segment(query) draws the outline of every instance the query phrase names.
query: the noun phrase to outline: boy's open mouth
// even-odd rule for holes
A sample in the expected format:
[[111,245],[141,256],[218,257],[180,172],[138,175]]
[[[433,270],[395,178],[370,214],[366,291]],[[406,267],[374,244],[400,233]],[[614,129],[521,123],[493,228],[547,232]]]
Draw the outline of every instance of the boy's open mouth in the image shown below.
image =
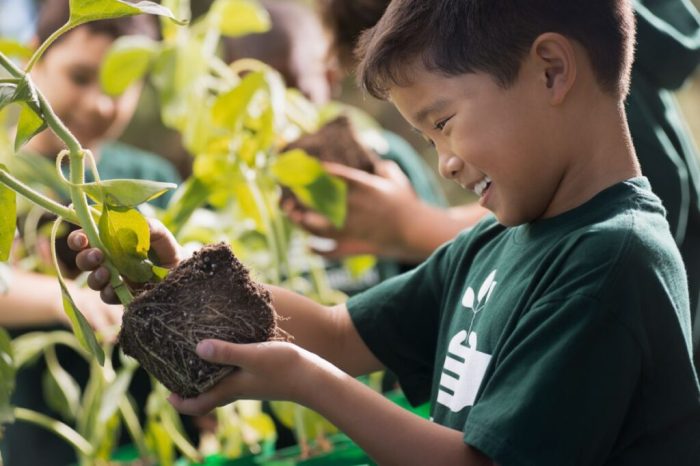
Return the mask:
[[492,181],[488,176],[474,186],[473,191],[478,195],[476,196],[482,197],[487,190],[490,186],[492,182]]

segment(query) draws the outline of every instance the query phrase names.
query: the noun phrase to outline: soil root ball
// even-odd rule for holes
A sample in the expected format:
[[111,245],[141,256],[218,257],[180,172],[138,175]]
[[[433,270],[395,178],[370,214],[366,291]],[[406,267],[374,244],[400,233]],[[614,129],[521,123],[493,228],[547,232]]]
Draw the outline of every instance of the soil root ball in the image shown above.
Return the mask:
[[252,281],[246,268],[236,259],[228,246],[222,243],[204,247],[171,271],[165,280],[140,294],[125,310],[119,341],[124,353],[137,359],[144,368],[170,390],[184,397],[194,397],[210,388],[235,368],[202,361],[195,353],[196,344],[205,339],[217,339],[237,343],[251,343],[275,340],[289,340],[289,335],[278,327],[279,317],[271,305],[271,296],[262,286]]

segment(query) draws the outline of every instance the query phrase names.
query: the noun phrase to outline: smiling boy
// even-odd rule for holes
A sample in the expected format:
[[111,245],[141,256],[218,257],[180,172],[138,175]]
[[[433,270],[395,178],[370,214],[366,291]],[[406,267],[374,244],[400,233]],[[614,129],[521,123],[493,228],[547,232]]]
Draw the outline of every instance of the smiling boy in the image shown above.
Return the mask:
[[[634,31],[631,0],[581,2],[570,0],[394,0],[378,25],[366,34],[360,46],[359,80],[373,95],[390,98],[408,122],[433,142],[438,152],[442,175],[479,194],[479,202],[494,214],[438,251],[418,268],[350,299],[347,304],[328,309],[272,286],[273,303],[296,342],[241,345],[209,340],[198,344],[197,353],[204,359],[241,368],[207,392],[189,401],[173,396],[170,401],[182,412],[201,413],[239,398],[290,399],[311,407],[336,424],[381,464],[414,465],[700,465],[700,399],[690,355],[688,292],[682,263],[660,203],[640,174],[627,127],[623,104],[628,88]],[[431,401],[432,422],[411,415],[367,389],[350,377],[384,367],[392,368],[412,402]],[[78,265],[85,270],[98,269],[102,254],[91,248],[78,254]],[[86,236],[75,233],[69,240],[75,249],[87,248]],[[99,290],[107,284],[93,275],[90,283]],[[163,239],[165,231],[155,227],[153,234]]]

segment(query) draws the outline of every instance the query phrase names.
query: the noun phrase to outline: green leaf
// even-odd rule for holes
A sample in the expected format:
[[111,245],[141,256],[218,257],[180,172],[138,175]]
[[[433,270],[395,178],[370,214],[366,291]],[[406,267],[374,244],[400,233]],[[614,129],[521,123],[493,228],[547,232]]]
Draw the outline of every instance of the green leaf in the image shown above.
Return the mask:
[[[4,329],[0,328],[0,425],[4,423],[13,421],[13,410],[10,403],[11,397],[15,387],[15,376],[16,372],[13,355],[11,340],[9,335]],[[2,428],[0,427],[0,439],[2,436]]]
[[265,76],[263,72],[257,71],[246,74],[238,85],[229,91],[218,96],[212,108],[212,115],[214,124],[227,129],[237,132],[240,128],[246,115],[246,111],[258,91],[265,89]]
[[44,351],[49,347],[58,344],[63,344],[71,347],[88,360],[90,352],[85,352],[74,334],[67,331],[60,330],[48,332],[41,331],[26,333],[14,339],[12,343],[15,359],[15,364],[17,368],[22,368],[24,365],[32,363]]
[[2,83],[0,86],[0,109],[14,102],[16,94],[17,85],[13,83]]
[[95,334],[83,314],[77,307],[68,290],[63,279],[59,277],[59,281],[62,294],[62,299],[64,310],[70,321],[72,326],[73,332],[83,348],[96,357],[100,365],[104,365],[105,355],[103,350],[97,341]]
[[302,203],[316,210],[329,218],[336,227],[340,227],[344,224],[347,211],[347,184],[340,179],[329,175],[318,160],[310,156],[304,151],[300,149],[294,149],[279,156],[271,167],[272,174],[279,183],[289,188]]
[[169,269],[161,267],[155,265],[153,266],[152,267],[153,275],[159,279],[160,280],[164,280],[168,275],[170,271]]
[[56,356],[55,349],[51,347],[46,351],[45,358],[47,365],[47,370],[43,375],[42,382],[44,397],[49,407],[60,414],[64,420],[71,421],[75,419],[80,407],[80,403],[81,391],[80,387],[73,377],[61,366]]
[[241,36],[253,33],[262,33],[268,31],[271,25],[269,14],[258,2],[249,0],[217,0],[212,6],[208,14],[207,19],[213,27],[218,28],[222,35],[233,37]]
[[120,273],[132,281],[138,283],[146,283],[153,275],[150,263],[146,262],[150,245],[150,231],[146,219],[135,209],[115,207],[106,204],[99,221],[99,231],[100,237],[110,254],[110,257]]
[[[2,213],[0,216],[0,262],[8,261],[14,239],[16,227],[16,196],[15,192],[0,182],[0,212]],[[0,170],[7,170],[4,165],[0,165]]]
[[42,117],[37,114],[26,102],[20,102],[21,109],[17,127],[17,133],[15,141],[15,151],[18,152],[24,144],[28,142],[32,137],[44,129],[47,126]]
[[179,24],[186,24],[186,21],[177,20],[170,10],[158,4],[148,1],[141,1],[134,3],[129,3],[119,0],[70,0],[70,15],[69,24],[75,26],[91,21],[137,15],[144,13],[163,16],[169,18]]
[[135,365],[125,367],[120,370],[115,380],[113,380],[103,394],[97,419],[98,423],[105,423],[116,413],[120,403],[125,397],[132,379],[135,368],[139,366]]
[[280,155],[271,166],[272,174],[281,184],[291,188],[294,187],[308,186],[320,177],[324,175],[325,171],[321,163],[315,158],[309,155],[303,149],[294,149]]
[[136,82],[143,78],[158,51],[158,45],[149,38],[142,36],[124,36],[115,41],[103,61],[100,71],[100,82],[103,89],[108,95],[120,95]]
[[349,271],[351,276],[356,279],[360,278],[377,264],[377,260],[376,256],[370,255],[358,255],[343,259],[343,266]]
[[13,56],[19,58],[26,59],[30,58],[33,52],[31,48],[19,42],[6,38],[0,38],[0,52],[7,56]]
[[108,180],[81,185],[81,189],[96,202],[102,204],[107,204],[111,206],[124,207],[132,208],[156,198],[168,191],[177,188],[177,184],[144,180],[116,179],[114,180]]
[[182,228],[196,209],[204,204],[211,193],[207,185],[195,177],[191,177],[183,183],[175,194],[166,211],[161,219],[164,225],[176,235]]
[[325,174],[307,186],[291,186],[290,188],[294,194],[298,197],[301,202],[324,215],[332,222],[335,227],[340,228],[343,226],[347,213],[347,186],[345,182],[338,178]]

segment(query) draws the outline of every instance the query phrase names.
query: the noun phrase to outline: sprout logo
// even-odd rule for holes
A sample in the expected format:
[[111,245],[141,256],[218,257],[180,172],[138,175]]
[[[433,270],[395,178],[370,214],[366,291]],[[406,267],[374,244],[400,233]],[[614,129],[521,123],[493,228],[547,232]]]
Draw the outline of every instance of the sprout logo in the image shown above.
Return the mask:
[[[491,355],[477,351],[477,333],[471,331],[471,324],[469,331],[461,330],[451,339],[446,356],[440,381],[440,388],[438,393],[437,402],[454,412],[458,412],[473,404],[491,358]],[[468,287],[462,300],[462,305],[473,312],[475,316],[483,310],[497,283],[495,280],[496,272],[494,269],[486,279],[476,294],[472,288]]]

